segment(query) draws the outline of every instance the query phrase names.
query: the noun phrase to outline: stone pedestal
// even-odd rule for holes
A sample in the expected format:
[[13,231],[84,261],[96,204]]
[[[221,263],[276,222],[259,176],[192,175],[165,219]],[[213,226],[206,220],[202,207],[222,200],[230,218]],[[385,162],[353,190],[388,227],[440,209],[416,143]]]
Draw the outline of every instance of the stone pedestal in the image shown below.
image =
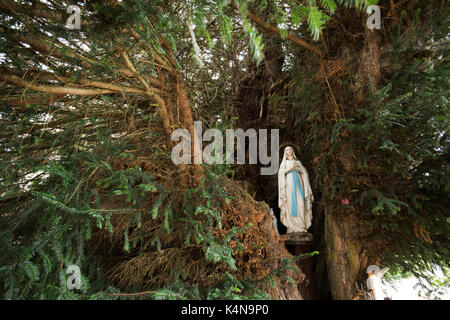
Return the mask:
[[[287,248],[292,254],[297,255],[303,253],[308,253],[312,252],[313,235],[309,233],[305,232],[299,232],[297,233],[291,233],[285,235],[285,243]],[[311,257],[298,260],[297,264],[302,271],[306,277],[304,281],[299,284],[299,290],[305,300],[314,300],[314,284],[313,273],[312,258]]]

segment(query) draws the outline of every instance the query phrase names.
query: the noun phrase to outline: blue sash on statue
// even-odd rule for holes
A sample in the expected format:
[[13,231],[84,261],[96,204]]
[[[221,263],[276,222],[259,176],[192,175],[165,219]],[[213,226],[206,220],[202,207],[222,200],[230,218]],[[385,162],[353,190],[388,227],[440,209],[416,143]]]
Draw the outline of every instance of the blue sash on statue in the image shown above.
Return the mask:
[[304,204],[305,202],[305,197],[304,192],[301,185],[299,174],[297,171],[291,171],[292,175],[293,180],[292,195],[291,194],[292,201],[291,206],[292,214],[293,218],[298,216],[297,207],[298,209],[297,200],[297,188],[298,188],[302,197]]

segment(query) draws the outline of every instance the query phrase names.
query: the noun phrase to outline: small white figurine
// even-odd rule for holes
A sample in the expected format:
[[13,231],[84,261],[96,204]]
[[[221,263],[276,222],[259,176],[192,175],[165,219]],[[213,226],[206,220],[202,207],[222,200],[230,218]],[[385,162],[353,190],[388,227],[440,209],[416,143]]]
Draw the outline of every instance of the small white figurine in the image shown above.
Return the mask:
[[287,233],[298,232],[306,232],[310,226],[312,221],[312,203],[314,200],[309,181],[308,173],[305,168],[297,158],[292,147],[289,146],[285,148],[283,158],[278,173],[279,203],[279,207],[281,211],[281,221],[287,228]]

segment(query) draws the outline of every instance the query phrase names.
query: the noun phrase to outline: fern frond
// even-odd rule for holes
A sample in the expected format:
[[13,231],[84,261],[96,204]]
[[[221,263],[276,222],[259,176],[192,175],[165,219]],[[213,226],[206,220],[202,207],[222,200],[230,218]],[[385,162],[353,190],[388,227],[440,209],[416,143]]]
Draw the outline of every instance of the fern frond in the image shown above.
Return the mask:
[[308,30],[310,30],[314,40],[318,40],[320,36],[320,34],[325,24],[330,18],[329,16],[322,12],[316,6],[312,6],[308,8]]
[[27,260],[26,260],[19,263],[18,266],[23,270],[30,280],[35,281],[39,280],[40,274],[39,267],[34,264],[31,261]]
[[321,5],[328,13],[333,14],[337,7],[337,6],[334,0],[320,0],[320,3]]

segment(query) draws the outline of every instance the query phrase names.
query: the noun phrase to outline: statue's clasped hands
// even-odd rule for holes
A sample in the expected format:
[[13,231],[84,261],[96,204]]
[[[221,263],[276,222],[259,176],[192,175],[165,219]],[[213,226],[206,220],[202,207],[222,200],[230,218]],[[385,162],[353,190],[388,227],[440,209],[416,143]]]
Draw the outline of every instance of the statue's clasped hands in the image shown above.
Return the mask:
[[302,166],[300,166],[296,163],[293,164],[295,165],[291,168],[287,169],[286,174],[292,171],[298,171],[301,175],[303,171],[303,170]]

